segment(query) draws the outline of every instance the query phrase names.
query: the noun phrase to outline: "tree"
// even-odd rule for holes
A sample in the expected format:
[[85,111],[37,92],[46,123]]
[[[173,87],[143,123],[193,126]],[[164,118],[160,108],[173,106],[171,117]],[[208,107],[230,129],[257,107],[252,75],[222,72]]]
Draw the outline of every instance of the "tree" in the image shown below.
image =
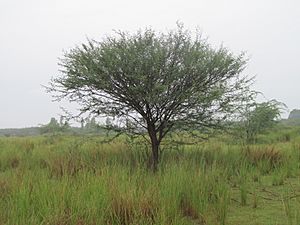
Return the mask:
[[280,118],[281,108],[285,105],[275,100],[259,103],[254,103],[248,106],[246,110],[242,116],[243,116],[242,120],[239,126],[238,132],[247,143],[251,143],[255,141],[257,135],[275,126]]
[[43,134],[48,133],[52,133],[59,132],[60,130],[60,125],[57,120],[53,117],[50,120],[50,122],[48,124],[44,125],[40,128],[40,132]]
[[64,116],[60,116],[60,118],[59,127],[61,132],[66,132],[70,127],[69,123]]
[[90,118],[88,118],[86,119],[86,123],[84,127],[85,132],[88,133],[98,133],[102,131],[101,127],[100,127],[96,121],[96,118],[94,117]]
[[88,117],[85,127],[86,129],[91,131],[95,131],[97,127],[97,124],[95,118],[96,117],[92,117],[90,120]]
[[45,125],[42,125],[40,129],[40,132],[43,134],[49,133],[66,132],[70,127],[67,121],[64,121],[64,117],[62,115],[60,118],[60,122],[58,122],[53,116],[51,119],[49,123]]
[[158,33],[151,29],[140,30],[134,34],[118,31],[115,36],[108,37],[99,42],[92,40],[66,53],[59,63],[62,68],[60,76],[53,78],[47,90],[53,93],[57,101],[65,98],[72,102],[76,102],[81,105],[80,114],[87,113],[97,116],[108,116],[113,123],[113,127],[130,133],[146,135],[147,139],[151,145],[152,153],[152,168],[156,170],[159,159],[159,146],[164,137],[172,130],[204,130],[212,128],[220,128],[223,121],[227,118],[240,106],[241,102],[247,100],[251,80],[241,74],[247,62],[243,54],[236,55],[223,47],[215,49],[202,38],[198,31],[194,35],[184,28],[182,24],[178,24],[177,29],[164,33]]

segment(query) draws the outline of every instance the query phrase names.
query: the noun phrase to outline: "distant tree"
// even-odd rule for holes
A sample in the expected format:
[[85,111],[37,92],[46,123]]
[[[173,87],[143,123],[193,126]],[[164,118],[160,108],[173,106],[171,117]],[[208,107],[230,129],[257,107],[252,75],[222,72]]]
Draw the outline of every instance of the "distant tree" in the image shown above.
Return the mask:
[[63,132],[67,131],[70,127],[67,121],[66,120],[65,122],[63,117],[60,117],[60,122],[59,122],[53,117],[52,117],[49,123],[40,127],[40,132],[43,134],[48,133],[52,133]]
[[97,125],[95,117],[92,117],[89,123],[87,124],[89,129],[94,130],[96,129],[98,125]]
[[64,124],[64,117],[62,116],[60,116],[60,123],[59,121],[60,126],[63,126]]
[[60,130],[60,126],[57,120],[53,117],[51,118],[49,123],[45,125],[42,125],[40,129],[42,134],[48,133],[52,133],[59,132]]
[[238,133],[247,143],[251,143],[255,142],[257,135],[264,132],[269,129],[273,127],[277,124],[280,117],[281,110],[283,107],[285,105],[275,100],[265,102],[259,103],[254,103],[248,106],[245,111],[242,115],[241,123],[239,123]]
[[94,117],[90,118],[87,118],[86,121],[84,128],[85,128],[85,132],[90,133],[97,133],[100,129],[100,127],[96,121],[96,118]]
[[112,126],[112,120],[108,117],[106,117],[105,124],[106,127],[108,127]]
[[111,36],[99,42],[91,41],[66,53],[60,63],[62,70],[61,76],[52,79],[48,91],[53,93],[57,100],[65,98],[73,102],[78,102],[82,107],[79,116],[86,113],[96,116],[107,116],[114,119],[109,125],[119,130],[134,134],[142,134],[150,142],[152,151],[152,168],[156,170],[159,159],[159,147],[161,142],[170,131],[179,130],[191,131],[196,129],[202,131],[214,128],[221,128],[225,120],[232,115],[249,96],[249,86],[251,80],[241,74],[246,64],[246,60],[243,54],[235,55],[223,47],[215,49],[197,32],[194,36],[179,23],[177,29],[164,33],[158,33],[150,29],[141,30],[134,34],[123,32],[117,32],[115,36]]
[[85,125],[84,124],[84,119],[82,117],[80,121],[81,127],[82,131],[83,130]]
[[64,118],[66,117],[62,116],[61,115],[59,124],[60,128],[61,133],[62,132],[66,132],[70,127],[69,122]]
[[87,131],[90,127],[90,118],[89,117],[85,119],[85,123],[84,127]]

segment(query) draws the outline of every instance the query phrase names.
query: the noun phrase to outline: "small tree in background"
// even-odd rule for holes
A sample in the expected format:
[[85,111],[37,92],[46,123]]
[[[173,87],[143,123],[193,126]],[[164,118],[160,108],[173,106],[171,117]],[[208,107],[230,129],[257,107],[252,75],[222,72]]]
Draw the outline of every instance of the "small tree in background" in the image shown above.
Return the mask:
[[243,117],[239,125],[238,132],[241,137],[247,142],[245,143],[251,143],[255,142],[257,135],[264,132],[269,129],[275,126],[280,118],[281,109],[285,105],[275,100],[259,103],[254,103],[248,106],[242,116]]
[[40,133],[42,134],[51,133],[66,132],[70,127],[67,121],[65,121],[63,116],[60,117],[60,122],[58,122],[53,116],[51,119],[49,123],[40,127]]
[[42,125],[40,129],[41,134],[50,133],[55,133],[60,131],[60,125],[57,120],[53,117],[51,118],[49,123],[45,125]]
[[216,49],[210,46],[201,36],[198,31],[194,36],[179,23],[177,29],[164,33],[158,33],[150,29],[141,30],[133,34],[118,31],[115,36],[111,36],[101,41],[91,41],[66,53],[60,63],[62,73],[59,77],[53,78],[48,89],[59,100],[65,98],[72,102],[78,102],[81,107],[79,116],[85,113],[95,116],[105,116],[110,118],[109,126],[129,133],[145,135],[151,145],[152,153],[152,168],[156,170],[159,159],[159,147],[161,142],[170,131],[179,130],[192,131],[196,130],[203,131],[222,127],[226,119],[232,115],[249,97],[249,90],[250,80],[241,74],[246,64],[243,54],[235,55],[223,47]]

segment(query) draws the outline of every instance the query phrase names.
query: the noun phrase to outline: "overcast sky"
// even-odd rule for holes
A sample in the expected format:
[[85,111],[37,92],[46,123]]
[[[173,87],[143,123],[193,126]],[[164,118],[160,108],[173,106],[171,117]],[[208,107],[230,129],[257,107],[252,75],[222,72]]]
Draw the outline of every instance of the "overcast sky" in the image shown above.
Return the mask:
[[47,84],[52,76],[58,75],[58,58],[62,56],[63,50],[67,50],[85,41],[87,37],[100,40],[104,35],[113,34],[112,29],[133,31],[150,26],[155,29],[161,31],[175,27],[176,21],[182,21],[189,30],[199,27],[212,44],[216,46],[224,45],[234,52],[246,51],[250,60],[246,73],[256,76],[255,89],[264,93],[266,99],[276,99],[285,103],[289,109],[300,108],[300,0],[187,0],[183,1],[171,0],[153,0],[149,1],[137,0],[111,0],[107,1],[91,0],[0,0],[0,128],[17,127],[27,127],[47,123],[51,117],[58,117],[62,112],[59,107],[60,103],[53,103],[50,97],[41,86]]

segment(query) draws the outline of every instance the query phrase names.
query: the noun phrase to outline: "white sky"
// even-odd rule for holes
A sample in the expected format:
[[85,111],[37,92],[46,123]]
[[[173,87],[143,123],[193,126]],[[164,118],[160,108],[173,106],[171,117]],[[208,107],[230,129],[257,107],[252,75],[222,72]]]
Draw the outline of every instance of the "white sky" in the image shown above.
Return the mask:
[[171,0],[154,0],[150,1],[136,0],[129,0],[125,1],[117,0],[104,1],[86,0],[0,0],[0,128],[17,127],[27,127],[47,123],[52,116],[57,117],[62,112],[59,107],[60,103],[53,103],[50,97],[41,86],[47,84],[52,76],[58,75],[58,58],[62,56],[63,50],[67,50],[85,41],[87,37],[94,39],[100,39],[105,35],[113,34],[112,29],[133,31],[150,26],[158,30],[163,31],[174,27],[177,20],[183,22],[187,28],[192,29],[200,27],[204,35],[209,37],[209,41],[216,46],[223,45],[237,53],[245,50],[250,57],[250,62],[246,72],[257,77],[254,89],[263,92],[267,99],[276,99],[285,103],[289,109],[300,108],[300,34],[300,0],[187,0],[183,1]]

